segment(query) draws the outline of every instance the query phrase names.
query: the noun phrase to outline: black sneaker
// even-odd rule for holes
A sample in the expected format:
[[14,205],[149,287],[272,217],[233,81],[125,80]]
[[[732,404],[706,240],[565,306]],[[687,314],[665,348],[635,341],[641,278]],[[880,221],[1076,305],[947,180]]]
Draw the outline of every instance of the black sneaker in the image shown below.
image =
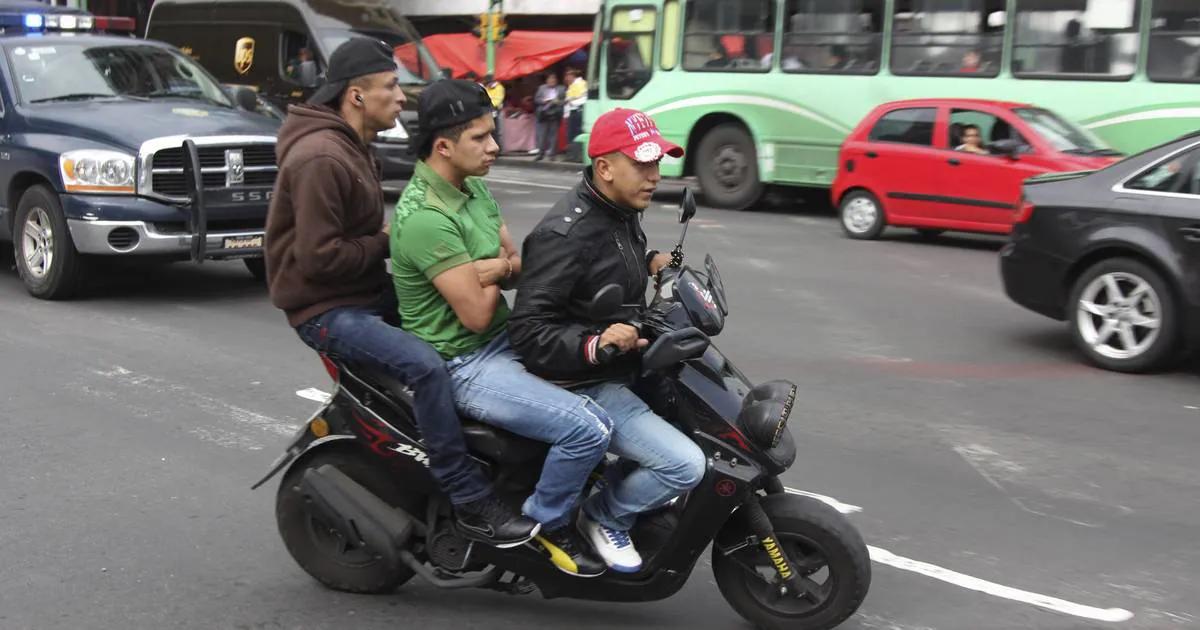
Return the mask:
[[565,526],[551,531],[546,531],[535,537],[535,544],[539,545],[549,556],[550,561],[559,569],[565,573],[579,577],[596,577],[602,575],[608,567],[585,539],[572,526]]
[[504,549],[520,546],[532,540],[540,530],[541,524],[515,511],[493,494],[485,498],[469,503],[454,507],[458,530],[466,538]]

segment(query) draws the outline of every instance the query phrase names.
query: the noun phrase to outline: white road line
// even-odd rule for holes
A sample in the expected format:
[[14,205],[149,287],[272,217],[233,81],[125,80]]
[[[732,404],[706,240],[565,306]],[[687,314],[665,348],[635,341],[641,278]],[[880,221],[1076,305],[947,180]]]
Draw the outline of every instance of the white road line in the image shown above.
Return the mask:
[[1078,604],[1061,599],[1018,589],[998,584],[927,563],[899,556],[887,550],[872,546],[868,546],[872,560],[881,564],[916,573],[964,588],[1078,617],[1108,622],[1123,622],[1133,618],[1133,612],[1119,608],[1104,609]]
[[571,190],[575,187],[571,186],[556,185],[534,182],[514,180],[493,177],[489,176],[484,180],[490,183],[495,183],[526,186],[550,189],[554,190],[567,191]]
[[[890,551],[878,547],[868,546],[871,558],[875,562],[898,569],[912,572],[970,590],[1039,607],[1069,615],[1106,622],[1121,622],[1133,619],[1133,612],[1119,608],[1104,609],[1078,604],[1057,598],[1002,585],[931,564],[897,555]],[[844,514],[862,513],[863,507],[846,503],[832,497],[786,486],[785,491],[789,494],[817,499]],[[317,402],[326,403],[330,395],[314,387],[296,392],[297,396]]]
[[862,508],[858,506],[844,503],[832,497],[787,487],[785,489],[786,493],[794,495],[811,497],[819,500],[834,508],[843,514],[851,514],[861,512]]

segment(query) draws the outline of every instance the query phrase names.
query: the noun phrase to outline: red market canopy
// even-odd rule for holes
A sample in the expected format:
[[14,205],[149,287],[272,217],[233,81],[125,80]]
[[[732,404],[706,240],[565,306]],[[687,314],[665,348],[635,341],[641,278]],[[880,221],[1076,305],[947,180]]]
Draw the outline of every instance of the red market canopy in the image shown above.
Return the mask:
[[[591,43],[592,36],[591,32],[512,31],[496,47],[496,60],[495,79],[500,80],[512,80],[535,73],[556,63]],[[437,34],[426,37],[422,40],[442,68],[451,68],[455,78],[462,78],[470,71],[482,78],[487,72],[485,44],[472,34],[457,34]],[[410,67],[416,67],[416,50],[412,43],[396,47],[395,53],[398,60]]]

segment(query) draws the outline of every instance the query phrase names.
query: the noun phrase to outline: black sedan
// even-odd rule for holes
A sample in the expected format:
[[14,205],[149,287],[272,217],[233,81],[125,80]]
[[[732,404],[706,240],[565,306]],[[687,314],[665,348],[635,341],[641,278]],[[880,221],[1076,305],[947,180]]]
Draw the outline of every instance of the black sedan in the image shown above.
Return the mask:
[[1012,237],[1001,253],[1001,271],[1007,295],[1020,305],[1054,319],[1067,321],[1078,348],[1094,363],[1109,370],[1143,372],[1166,367],[1200,342],[1200,136],[1199,132],[1154,148],[1096,172],[1046,175],[1028,180]]

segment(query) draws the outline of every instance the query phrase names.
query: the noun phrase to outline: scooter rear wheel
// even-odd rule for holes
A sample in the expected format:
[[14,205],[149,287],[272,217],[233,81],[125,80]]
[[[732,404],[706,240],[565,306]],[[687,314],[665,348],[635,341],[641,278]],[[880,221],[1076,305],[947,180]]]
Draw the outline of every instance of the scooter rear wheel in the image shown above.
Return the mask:
[[[831,507],[814,498],[789,495],[772,495],[761,500],[763,508],[770,520],[779,543],[787,552],[806,592],[781,594],[779,578],[765,550],[758,543],[727,554],[728,544],[747,540],[750,535],[744,524],[736,520],[730,522],[717,538],[726,544],[713,544],[712,565],[718,587],[731,606],[744,618],[766,630],[823,630],[836,627],[855,612],[865,597],[870,585],[871,571],[869,553],[859,533],[844,516]],[[742,531],[727,531],[733,527]]]
[[420,508],[421,498],[407,495],[401,490],[402,484],[360,454],[348,449],[332,448],[323,452],[318,450],[293,465],[282,480],[276,499],[276,518],[281,537],[293,559],[311,576],[331,589],[353,593],[374,594],[391,593],[413,577],[414,573],[403,565],[392,565],[372,551],[348,544],[337,531],[310,510],[299,489],[300,480],[307,469],[330,464],[390,504],[409,510]]

